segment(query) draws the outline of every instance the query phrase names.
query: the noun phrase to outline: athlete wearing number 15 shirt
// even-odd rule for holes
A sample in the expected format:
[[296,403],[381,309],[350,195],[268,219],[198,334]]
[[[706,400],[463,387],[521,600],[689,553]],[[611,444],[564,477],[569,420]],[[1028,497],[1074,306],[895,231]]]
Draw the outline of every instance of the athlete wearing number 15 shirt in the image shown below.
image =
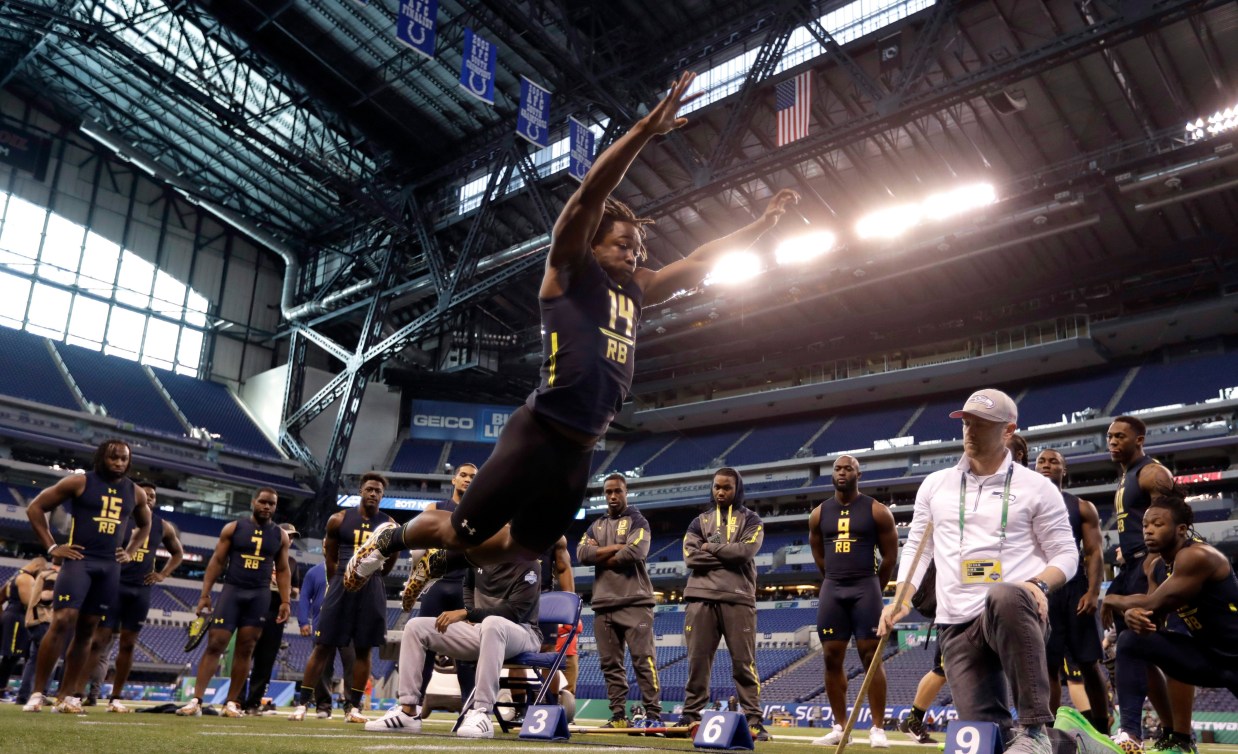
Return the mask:
[[[107,440],[96,449],[91,472],[67,476],[38,495],[26,510],[33,530],[50,557],[65,558],[54,594],[54,619],[40,647],[35,676],[35,689],[44,689],[70,632],[74,633],[66,657],[59,711],[74,713],[81,712],[78,695],[85,682],[91,638],[102,616],[115,606],[118,596],[121,564],[129,561],[150,533],[151,517],[144,491],[127,478],[131,460],[130,446],[121,440]],[[67,544],[55,544],[46,515],[69,500],[72,508],[71,528]],[[42,694],[33,695],[27,711],[41,710]],[[127,543],[125,539],[126,524],[131,518],[137,523]]]
[[401,529],[393,525],[380,529],[356,552],[345,573],[345,587],[354,591],[382,567],[384,558],[403,549],[442,548],[465,551],[474,564],[536,559],[563,536],[584,500],[594,445],[610,424],[631,389],[638,323],[643,304],[662,302],[678,292],[698,286],[716,260],[729,251],[746,248],[773,227],[798,194],[787,189],[776,193],[758,219],[724,238],[713,241],[656,271],[640,266],[646,258],[644,226],[650,222],[610,196],[648,142],[688,123],[677,112],[699,95],[687,95],[695,74],[683,73],[663,100],[596,159],[556,221],[539,297],[543,321],[543,360],[539,387],[507,421],[494,450],[454,512],[425,511]]

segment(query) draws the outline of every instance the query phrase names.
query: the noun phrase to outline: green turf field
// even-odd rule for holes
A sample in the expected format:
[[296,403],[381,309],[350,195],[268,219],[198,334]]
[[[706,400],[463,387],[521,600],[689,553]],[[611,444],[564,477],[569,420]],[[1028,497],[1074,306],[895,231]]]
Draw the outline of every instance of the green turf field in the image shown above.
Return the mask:
[[[4,754],[51,754],[55,752],[80,752],[84,754],[202,754],[350,753],[393,751],[426,752],[463,748],[507,752],[587,754],[657,749],[692,750],[691,742],[607,735],[576,735],[567,743],[524,742],[512,735],[496,734],[495,740],[462,740],[450,735],[449,730],[454,719],[443,713],[434,714],[421,735],[364,732],[359,725],[345,725],[340,714],[328,721],[313,719],[293,724],[281,716],[232,720],[218,717],[178,718],[172,715],[106,714],[102,707],[90,708],[85,716],[64,716],[46,711],[36,714],[22,713],[16,705],[0,704],[0,751]],[[808,742],[823,730],[773,728],[774,741],[756,747],[767,754],[807,754],[812,751],[832,752],[834,748],[814,747]],[[889,754],[936,754],[936,746],[910,744],[901,734],[891,733]],[[1238,754],[1238,746],[1202,746],[1203,754]],[[871,752],[865,735],[857,735],[848,752]]]

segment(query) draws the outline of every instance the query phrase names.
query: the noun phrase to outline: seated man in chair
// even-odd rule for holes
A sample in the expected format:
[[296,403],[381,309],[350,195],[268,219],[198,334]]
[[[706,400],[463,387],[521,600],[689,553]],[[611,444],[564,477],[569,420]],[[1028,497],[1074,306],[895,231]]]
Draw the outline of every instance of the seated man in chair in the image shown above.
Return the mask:
[[538,628],[540,565],[536,559],[469,568],[464,581],[464,609],[447,611],[437,617],[413,618],[406,623],[401,643],[398,705],[381,718],[365,725],[366,730],[417,733],[421,731],[420,706],[423,694],[421,671],[426,653],[430,652],[476,663],[476,685],[471,704],[467,705],[455,735],[470,738],[492,738],[495,734],[490,718],[499,689],[500,673],[505,660],[526,652],[538,652],[543,639]]

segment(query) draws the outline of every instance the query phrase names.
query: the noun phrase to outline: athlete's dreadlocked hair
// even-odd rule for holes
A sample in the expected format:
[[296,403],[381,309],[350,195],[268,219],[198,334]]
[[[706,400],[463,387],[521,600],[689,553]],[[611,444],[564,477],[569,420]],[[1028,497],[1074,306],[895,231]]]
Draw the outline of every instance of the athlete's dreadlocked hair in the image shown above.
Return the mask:
[[1192,508],[1185,500],[1187,489],[1176,484],[1168,491],[1156,494],[1152,498],[1148,508],[1162,508],[1169,511],[1175,525],[1187,525],[1189,530],[1193,531],[1194,516]]
[[634,225],[641,245],[636,254],[638,261],[644,262],[647,258],[647,253],[644,243],[646,236],[645,225],[650,225],[654,223],[654,219],[638,217],[630,207],[621,201],[607,196],[604,205],[603,217],[590,244],[600,244],[605,237],[611,230],[616,222],[626,222]]
[[[110,473],[106,467],[106,458],[113,447],[122,446],[130,451],[130,457],[132,454],[131,448],[128,443],[123,440],[116,438],[112,438],[104,441],[97,447],[92,460],[92,468],[97,473],[106,475]],[[128,472],[128,465],[122,475]]]

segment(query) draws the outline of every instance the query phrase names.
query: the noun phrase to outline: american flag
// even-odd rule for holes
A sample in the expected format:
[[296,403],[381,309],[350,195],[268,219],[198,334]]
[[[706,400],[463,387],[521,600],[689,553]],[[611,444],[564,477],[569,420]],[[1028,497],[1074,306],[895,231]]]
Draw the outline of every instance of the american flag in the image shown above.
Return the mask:
[[790,79],[780,83],[775,87],[777,128],[776,147],[782,147],[808,135],[811,105],[811,71],[806,71]]

